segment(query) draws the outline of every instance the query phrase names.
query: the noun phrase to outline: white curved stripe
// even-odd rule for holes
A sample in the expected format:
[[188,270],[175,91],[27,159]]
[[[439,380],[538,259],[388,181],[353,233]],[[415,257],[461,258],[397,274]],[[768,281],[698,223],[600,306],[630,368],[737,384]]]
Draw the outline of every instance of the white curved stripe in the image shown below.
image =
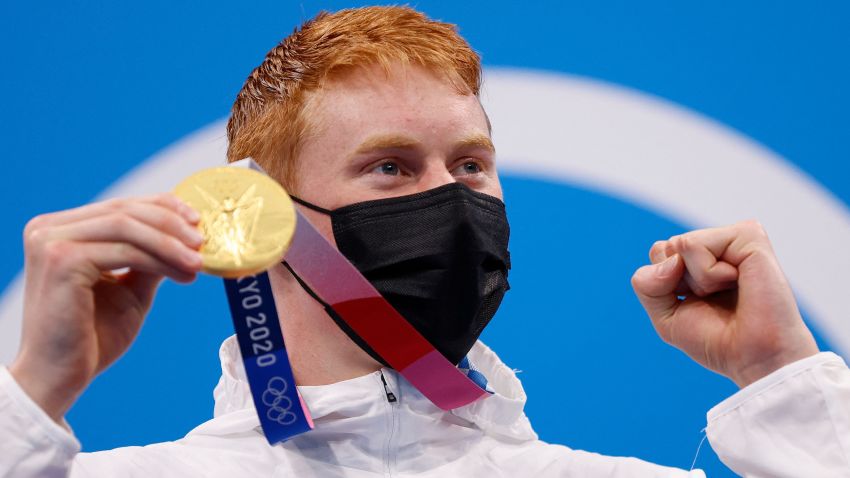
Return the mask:
[[697,227],[723,225],[754,217],[766,226],[777,253],[802,306],[832,344],[847,355],[850,350],[850,209],[827,190],[784,159],[731,129],[672,103],[627,89],[577,77],[509,69],[488,70],[482,98],[492,122],[502,171],[580,185],[635,203],[686,226]]
[[[494,133],[503,172],[581,185],[635,203],[690,227],[724,224],[751,217],[759,218],[767,228],[801,302],[822,332],[842,351],[850,354],[850,326],[845,324],[850,307],[846,292],[850,287],[850,219],[850,211],[822,187],[776,155],[731,130],[675,105],[637,92],[575,77],[507,69],[489,69],[483,99],[495,128]],[[169,147],[123,177],[98,198],[154,193],[168,190],[193,171],[225,162],[224,122],[217,122]],[[19,336],[21,309],[21,283],[19,275],[0,300],[0,364],[14,357]]]

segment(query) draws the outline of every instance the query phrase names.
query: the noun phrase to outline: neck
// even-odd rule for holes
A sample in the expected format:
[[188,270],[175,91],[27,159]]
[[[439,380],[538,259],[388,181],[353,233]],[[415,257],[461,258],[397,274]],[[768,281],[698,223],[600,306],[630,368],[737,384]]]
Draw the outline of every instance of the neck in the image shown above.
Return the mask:
[[365,375],[380,369],[381,365],[355,344],[333,321],[318,302],[307,294],[285,267],[279,265],[268,271],[271,281],[287,351],[296,381],[300,385],[325,385]]

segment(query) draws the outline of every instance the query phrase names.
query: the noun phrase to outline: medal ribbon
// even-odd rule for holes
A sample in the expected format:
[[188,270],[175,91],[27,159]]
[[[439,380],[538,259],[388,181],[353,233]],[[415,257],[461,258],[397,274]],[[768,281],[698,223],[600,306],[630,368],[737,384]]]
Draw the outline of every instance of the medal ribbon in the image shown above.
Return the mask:
[[263,432],[268,442],[272,445],[312,429],[314,425],[307,409],[297,390],[282,334],[275,303],[267,272],[235,279],[223,279],[233,322],[252,396]]
[[301,212],[297,211],[297,225],[292,242],[284,258],[299,279],[305,283],[360,337],[393,368],[401,374],[435,405],[444,410],[449,410],[463,406],[490,394],[448,360],[391,306],[362,274],[332,245],[322,236]]

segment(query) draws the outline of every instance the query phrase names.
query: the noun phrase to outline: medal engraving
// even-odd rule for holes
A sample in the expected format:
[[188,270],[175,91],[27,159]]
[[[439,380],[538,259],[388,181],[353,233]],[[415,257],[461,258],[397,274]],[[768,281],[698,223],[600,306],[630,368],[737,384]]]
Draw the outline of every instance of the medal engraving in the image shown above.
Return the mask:
[[281,260],[290,242],[295,229],[295,212],[290,198],[279,184],[264,174],[248,169],[223,167],[204,170],[189,177],[175,188],[175,194],[198,211],[201,217],[199,228],[205,238],[201,250],[204,271],[222,277],[235,278],[263,271]]
[[256,185],[252,185],[237,199],[226,197],[220,201],[215,198],[201,187],[196,184],[195,189],[207,202],[209,208],[203,212],[202,221],[206,241],[204,245],[207,253],[213,258],[219,260],[231,258],[236,266],[242,267],[244,257],[252,253],[254,248],[252,242],[254,236],[255,226],[263,206],[263,198],[254,196]]

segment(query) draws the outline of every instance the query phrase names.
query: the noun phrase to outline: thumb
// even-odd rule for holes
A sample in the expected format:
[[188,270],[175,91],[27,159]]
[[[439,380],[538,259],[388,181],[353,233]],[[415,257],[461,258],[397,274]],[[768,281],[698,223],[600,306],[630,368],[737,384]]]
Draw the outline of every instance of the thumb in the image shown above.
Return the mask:
[[674,254],[662,262],[656,264],[643,266],[636,271],[632,278],[632,286],[639,300],[649,316],[656,330],[663,340],[669,342],[670,319],[679,305],[679,301],[675,292],[685,272],[684,263],[679,254]]

